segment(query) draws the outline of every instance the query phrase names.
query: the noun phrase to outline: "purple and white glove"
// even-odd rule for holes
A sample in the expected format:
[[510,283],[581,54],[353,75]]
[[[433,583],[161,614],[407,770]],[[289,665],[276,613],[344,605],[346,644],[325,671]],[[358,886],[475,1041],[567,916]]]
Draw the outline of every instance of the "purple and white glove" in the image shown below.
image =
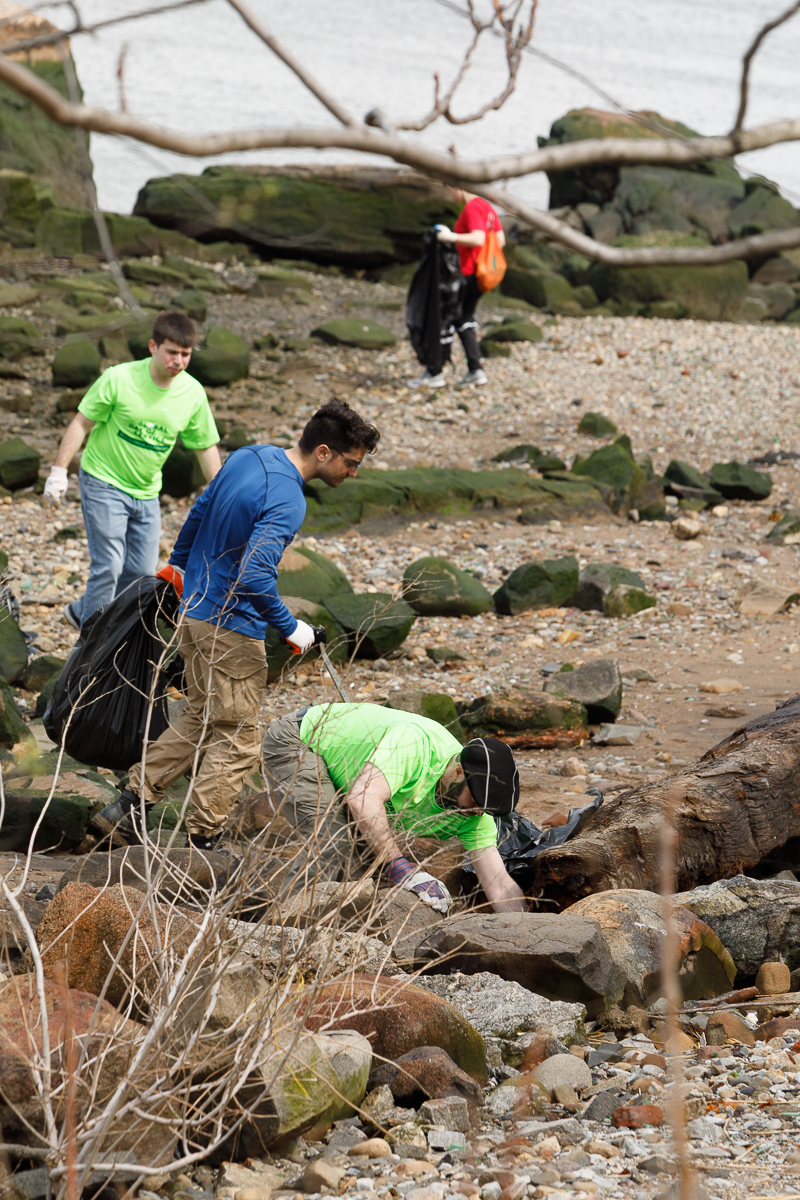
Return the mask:
[[404,889],[415,893],[418,899],[446,916],[453,899],[443,883],[403,857],[399,857],[388,864],[387,875],[390,884],[401,885]]

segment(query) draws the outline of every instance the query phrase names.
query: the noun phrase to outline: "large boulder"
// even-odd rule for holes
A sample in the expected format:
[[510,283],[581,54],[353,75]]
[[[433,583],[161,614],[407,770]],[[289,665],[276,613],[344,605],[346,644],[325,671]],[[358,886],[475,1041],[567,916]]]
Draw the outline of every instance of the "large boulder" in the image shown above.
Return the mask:
[[204,322],[208,314],[208,303],[205,297],[196,288],[184,288],[172,297],[170,307],[185,312],[188,317],[194,321]]
[[394,262],[410,263],[421,256],[423,236],[437,221],[452,225],[460,208],[447,188],[411,171],[377,167],[211,166],[198,176],[169,176],[150,180],[140,192],[133,212],[161,226],[208,241],[241,236],[241,227],[254,231],[256,248],[284,256],[288,240],[294,239],[304,260],[373,269]]
[[800,224],[800,215],[789,201],[781,197],[776,187],[767,185],[764,180],[752,179],[746,182],[746,197],[732,209],[729,220],[732,235],[736,238],[762,233],[772,230],[795,228]]
[[29,486],[37,482],[40,463],[40,453],[18,436],[0,443],[0,486],[9,490]]
[[39,329],[31,322],[19,317],[1,317],[0,322],[0,357],[14,362],[29,355],[41,355],[45,353],[45,345]]
[[171,946],[174,953],[186,952],[197,929],[183,916],[156,907],[156,925],[150,908],[144,907],[141,892],[116,884],[99,890],[89,884],[75,882],[67,885],[50,903],[37,930],[37,937],[45,977],[96,995],[103,995],[113,1004],[131,1003],[133,1011],[143,1015],[148,1012],[148,997],[159,987],[162,975],[160,961],[164,946]]
[[533,271],[511,266],[507,269],[499,290],[505,295],[523,300],[537,308],[547,311],[567,315],[574,315],[581,312],[581,305],[573,299],[573,288],[564,276],[550,271]]
[[[615,267],[599,264],[589,270],[587,282],[593,287],[601,301],[611,298],[630,302],[643,308],[660,301],[675,301],[685,316],[711,321],[735,320],[741,315],[747,293],[749,278],[746,264],[740,260],[708,266],[657,266]],[[692,246],[700,248],[707,245],[706,240],[689,235],[658,231],[639,236],[627,235],[615,238],[613,244],[622,248]]]
[[612,564],[590,563],[580,571],[578,588],[571,601],[572,606],[585,611],[593,610],[603,612],[606,598],[617,585],[621,584],[644,589],[646,584],[638,572]]
[[[629,889],[618,889],[589,896],[567,908],[561,916],[578,916],[599,922],[617,971],[619,992],[612,1002],[622,1007],[648,1007],[663,994],[662,957],[665,936],[663,903],[660,896],[652,892]],[[671,907],[672,920],[679,934],[676,964],[684,1000],[723,994],[732,988],[735,972],[733,960],[714,931],[686,909],[674,903]]]
[[236,1123],[245,1107],[248,1116],[234,1134],[227,1138],[217,1152],[217,1157],[241,1159],[264,1156],[264,1148],[288,1143],[313,1127],[352,1117],[364,1098],[373,1057],[372,1049],[367,1038],[352,1028],[330,1029],[317,1033],[300,1032],[288,1027],[278,1032],[265,1049],[238,1095],[232,1099],[228,1116],[230,1124]]
[[14,618],[4,605],[0,605],[0,681],[8,683],[15,683],[21,678],[28,662],[28,649],[26,640]]
[[511,615],[537,608],[562,606],[571,601],[577,589],[579,578],[579,568],[577,560],[573,555],[558,559],[541,561],[524,564],[513,570],[493,596],[496,610],[503,615]]
[[193,376],[205,387],[213,387],[226,386],[236,381],[248,377],[250,362],[250,350],[245,340],[223,326],[211,326],[206,335],[203,348],[194,348],[187,370]]
[[98,855],[82,856],[64,871],[58,883],[57,894],[72,884],[86,885],[98,889],[118,885],[125,889],[132,889],[143,893],[147,891],[148,867],[159,900],[189,904],[206,899],[214,884],[215,878],[228,866],[228,858],[213,851],[199,855],[188,849],[180,848],[161,853],[156,857],[151,849],[146,864],[144,847],[132,846]]
[[460,715],[461,723],[467,737],[495,736],[515,748],[566,746],[578,744],[588,736],[586,708],[577,699],[549,694],[516,684],[474,699]]
[[306,1026],[310,1029],[356,1029],[369,1038],[376,1061],[393,1061],[419,1046],[437,1046],[446,1051],[459,1068],[481,1084],[486,1082],[485,1050],[481,1036],[461,1013],[445,1000],[411,984],[404,978],[387,978],[370,975],[358,975],[342,983],[325,984],[316,992],[307,1011]]
[[162,494],[177,498],[181,498],[191,495],[205,485],[207,481],[198,457],[195,451],[184,446],[180,434],[162,467]]
[[312,331],[312,335],[331,345],[341,345],[370,350],[385,349],[396,345],[396,339],[392,331],[374,321],[349,318],[339,318],[324,323]]
[[531,991],[551,999],[584,1004],[591,1016],[603,1010],[621,994],[621,974],[611,954],[599,922],[579,915],[528,913],[475,913],[455,917],[435,928],[417,947],[417,965],[427,973],[439,974],[456,970],[469,974],[487,971],[504,979],[517,982]]
[[[73,257],[78,254],[91,254],[99,258],[103,254],[93,214],[87,208],[51,207],[45,211],[36,229],[36,246],[45,254],[55,257]],[[115,252],[121,256],[158,254],[160,250],[159,232],[146,220],[135,217],[104,212],[106,224]]]
[[629,437],[621,435],[613,443],[599,448],[584,458],[576,457],[571,469],[573,474],[590,477],[603,491],[613,511],[625,512],[632,508],[640,509],[663,498],[659,482],[649,478],[646,468],[634,459]]
[[[45,980],[43,989],[49,1044],[49,1087],[58,1120],[59,1098],[70,1088],[77,1130],[99,1116],[127,1076],[137,1101],[123,1122],[113,1122],[101,1145],[123,1158],[168,1170],[173,1155],[174,1133],[166,1119],[174,1115],[167,1093],[152,1085],[164,1065],[159,1054],[151,1049],[145,1064],[130,1076],[133,1060],[147,1031],[140,1024],[124,1017],[107,1001],[78,989],[66,990],[62,981]],[[42,1061],[45,1020],[34,973],[6,978],[0,985],[0,1025],[4,1031],[0,1046],[0,1116],[5,1140],[40,1147],[42,1137],[47,1137],[46,1116],[41,1093],[41,1078],[35,1064]],[[91,1070],[74,1071],[74,1062],[80,1060],[92,1064]]]
[[490,610],[493,603],[492,596],[482,584],[471,574],[461,570],[444,557],[426,556],[413,562],[406,568],[403,578],[403,597],[418,614],[426,616],[475,616]]
[[674,895],[675,902],[693,913],[703,922],[712,928],[732,956],[737,972],[737,985],[744,986],[752,984],[762,962],[783,961],[792,971],[800,967],[800,882],[776,879],[758,880],[742,874]]
[[[346,661],[348,654],[348,638],[343,628],[324,605],[301,597],[282,595],[282,599],[293,616],[313,626],[325,626],[327,639],[326,646],[329,657],[336,664]],[[320,657],[320,646],[314,646],[300,655],[295,655],[286,641],[273,627],[268,625],[265,640],[269,683],[277,679],[288,665],[295,669],[301,669]]]
[[614,659],[596,659],[569,671],[560,671],[546,680],[544,686],[546,692],[572,698],[585,707],[589,723],[614,722],[621,708],[623,692],[623,684],[618,662]]
[[78,388],[92,383],[101,373],[102,363],[99,351],[95,344],[87,339],[67,343],[60,347],[54,357],[52,369],[52,381],[54,387]]
[[709,476],[712,486],[727,499],[735,499],[759,501],[766,498],[771,494],[773,483],[769,473],[757,470],[735,461],[723,464],[719,463],[712,466]]
[[417,977],[415,985],[440,996],[456,1007],[475,1027],[484,1039],[489,1057],[497,1050],[503,1062],[514,1068],[520,1067],[533,1037],[538,1034],[557,1038],[565,1044],[586,1042],[586,1034],[583,1021],[586,1012],[583,1004],[548,999],[529,990],[520,983],[488,972],[479,972],[475,974],[423,975]]
[[400,646],[408,635],[416,618],[416,613],[405,601],[396,599],[389,593],[369,593],[357,594],[344,593],[330,597],[325,602],[325,606],[347,635],[351,648],[358,656],[372,659],[383,657]]
[[295,548],[289,547],[282,556],[278,569],[277,590],[282,597],[288,596],[300,598],[320,604],[332,596],[344,593],[352,594],[353,589],[347,577],[328,557],[306,546]]
[[406,692],[392,692],[385,707],[413,713],[435,721],[446,727],[461,743],[466,740],[454,699],[445,693],[425,691],[420,689]]

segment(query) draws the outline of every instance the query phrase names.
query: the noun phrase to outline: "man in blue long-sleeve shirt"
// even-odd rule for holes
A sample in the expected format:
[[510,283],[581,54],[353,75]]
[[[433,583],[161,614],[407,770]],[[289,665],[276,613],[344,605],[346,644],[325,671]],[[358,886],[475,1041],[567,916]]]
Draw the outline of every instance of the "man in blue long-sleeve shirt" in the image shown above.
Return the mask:
[[235,452],[192,508],[161,577],[172,579],[182,596],[179,647],[185,663],[187,708],[161,736],[147,747],[143,761],[131,769],[129,783],[122,796],[93,820],[96,827],[123,842],[139,842],[140,795],[148,806],[163,799],[165,788],[187,770],[194,770],[203,751],[205,755],[192,784],[192,808],[186,820],[191,845],[211,850],[244,782],[258,761],[257,715],[266,685],[265,632],[269,624],[301,652],[313,644],[313,629],[292,615],[277,593],[278,563],[305,517],[304,483],[317,477],[334,488],[356,472],[366,453],[376,449],[380,434],[345,403],[334,400],[318,410],[305,427],[297,445],[288,451],[270,445],[245,447]]

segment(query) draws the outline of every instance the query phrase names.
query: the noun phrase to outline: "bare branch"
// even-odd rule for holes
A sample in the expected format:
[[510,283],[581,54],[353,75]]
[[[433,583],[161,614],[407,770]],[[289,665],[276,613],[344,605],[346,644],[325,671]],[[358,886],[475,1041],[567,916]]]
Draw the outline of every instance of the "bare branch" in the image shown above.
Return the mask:
[[[56,30],[3,45],[4,54],[20,53],[43,46],[62,43],[79,34],[94,33],[101,29],[127,21],[156,15],[193,5],[207,2],[207,0],[173,0],[173,2],[95,22],[90,25],[85,25],[73,5],[68,4],[75,16],[75,23],[70,30]],[[0,23],[0,27],[14,23],[19,17],[13,16]]]
[[607,245],[575,230],[551,215],[534,208],[505,190],[489,188],[475,188],[476,192],[520,219],[589,258],[605,265],[623,267],[665,265],[711,265],[769,254],[800,246],[800,226],[741,238],[717,246],[687,247],[642,247],[623,249]]
[[800,10],[800,0],[798,0],[774,20],[765,24],[758,33],[744,56],[743,61],[740,91],[740,102],[732,134],[736,134],[741,130],[744,120],[749,97],[749,75],[752,62],[761,45],[769,33],[783,24]]
[[270,32],[242,0],[228,0],[228,2],[242,18],[247,25],[300,80],[305,86],[342,125],[359,127],[360,123],[333,97],[321,85],[291,53]]

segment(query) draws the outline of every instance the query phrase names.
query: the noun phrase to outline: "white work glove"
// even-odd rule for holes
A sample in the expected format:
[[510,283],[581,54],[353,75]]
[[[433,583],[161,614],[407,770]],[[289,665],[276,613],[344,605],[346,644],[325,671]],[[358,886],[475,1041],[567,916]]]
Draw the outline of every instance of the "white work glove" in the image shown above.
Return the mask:
[[457,235],[444,225],[437,225],[435,227],[437,235],[437,240],[441,242],[455,243],[457,240]]
[[67,468],[52,466],[44,488],[43,497],[53,507],[59,507],[66,494],[68,483]]
[[447,915],[452,899],[448,890],[442,881],[419,869],[401,884],[404,889],[415,893],[420,900],[442,914]]
[[299,619],[296,626],[292,634],[287,636],[286,640],[293,648],[295,653],[301,653],[309,649],[314,643],[315,635],[313,627]]

